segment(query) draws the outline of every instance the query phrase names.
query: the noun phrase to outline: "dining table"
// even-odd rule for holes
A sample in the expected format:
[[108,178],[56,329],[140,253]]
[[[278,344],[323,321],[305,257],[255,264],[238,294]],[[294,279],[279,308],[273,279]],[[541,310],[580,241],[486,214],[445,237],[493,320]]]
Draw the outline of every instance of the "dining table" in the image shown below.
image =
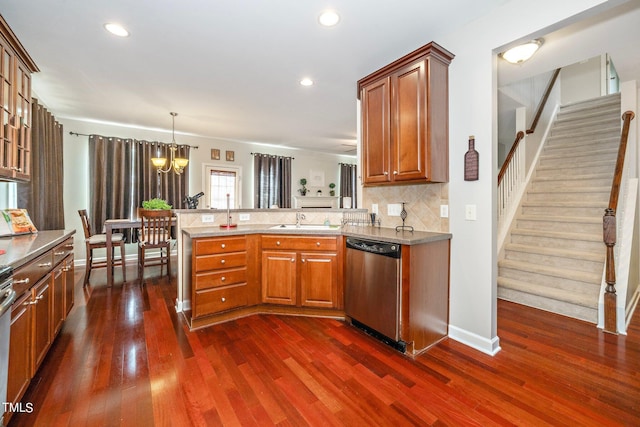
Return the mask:
[[[141,226],[141,219],[139,218],[131,219],[133,218],[123,218],[121,219],[107,219],[104,223],[103,230],[106,236],[106,252],[107,286],[109,287],[113,285],[113,266],[112,235],[114,230],[129,229],[139,229]],[[172,219],[172,226],[176,225],[175,215]]]

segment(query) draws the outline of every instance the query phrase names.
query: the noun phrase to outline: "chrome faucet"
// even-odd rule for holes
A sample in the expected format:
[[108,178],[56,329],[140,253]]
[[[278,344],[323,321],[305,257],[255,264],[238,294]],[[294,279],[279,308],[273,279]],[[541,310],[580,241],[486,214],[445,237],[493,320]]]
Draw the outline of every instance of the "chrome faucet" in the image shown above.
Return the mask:
[[306,219],[305,215],[301,212],[296,212],[296,227],[299,228],[301,224],[301,220],[302,220]]

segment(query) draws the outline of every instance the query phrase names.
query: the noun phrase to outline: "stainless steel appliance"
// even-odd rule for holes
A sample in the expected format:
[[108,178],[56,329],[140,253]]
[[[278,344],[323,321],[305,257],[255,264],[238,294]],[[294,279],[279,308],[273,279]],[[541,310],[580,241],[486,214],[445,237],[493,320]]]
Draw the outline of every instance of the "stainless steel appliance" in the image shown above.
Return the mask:
[[0,425],[4,425],[4,403],[6,401],[8,374],[8,366],[11,318],[11,307],[15,299],[16,295],[13,289],[12,276],[12,269],[7,266],[0,266],[0,405]]
[[346,241],[346,257],[345,312],[355,326],[359,327],[372,335],[403,352],[406,348],[406,343],[400,340],[399,320],[400,316],[400,303],[401,245],[348,237]]

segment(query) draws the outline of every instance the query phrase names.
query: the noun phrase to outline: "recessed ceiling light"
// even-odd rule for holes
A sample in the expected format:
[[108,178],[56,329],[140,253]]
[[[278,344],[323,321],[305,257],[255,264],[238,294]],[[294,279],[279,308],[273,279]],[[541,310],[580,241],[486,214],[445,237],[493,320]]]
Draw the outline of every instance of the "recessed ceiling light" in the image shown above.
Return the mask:
[[104,28],[109,32],[117,36],[122,37],[128,37],[129,33],[124,27],[119,24],[113,23],[106,23],[105,25],[104,23]]
[[312,86],[314,83],[312,79],[308,78],[304,78],[299,81],[300,85],[305,86]]
[[325,11],[321,13],[318,19],[321,25],[329,27],[334,26],[340,21],[340,17],[337,12],[330,10],[329,11]]
[[543,43],[543,39],[535,39],[509,49],[500,55],[508,62],[516,64],[521,63],[531,58]]

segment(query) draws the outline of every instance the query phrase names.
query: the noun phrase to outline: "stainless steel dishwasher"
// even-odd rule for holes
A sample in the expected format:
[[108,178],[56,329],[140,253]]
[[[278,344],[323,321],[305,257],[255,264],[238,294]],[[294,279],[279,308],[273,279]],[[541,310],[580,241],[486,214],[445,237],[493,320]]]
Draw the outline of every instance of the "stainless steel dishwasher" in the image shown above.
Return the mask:
[[9,354],[10,334],[11,312],[12,304],[17,296],[12,285],[12,269],[7,266],[0,266],[0,400],[3,404],[0,408],[0,425],[4,425],[5,402],[7,401],[8,362]]
[[346,256],[345,313],[351,320],[353,325],[358,327],[399,350],[404,352],[407,344],[400,340],[399,320],[400,310],[400,273],[401,245],[397,244],[347,237],[346,242]]

